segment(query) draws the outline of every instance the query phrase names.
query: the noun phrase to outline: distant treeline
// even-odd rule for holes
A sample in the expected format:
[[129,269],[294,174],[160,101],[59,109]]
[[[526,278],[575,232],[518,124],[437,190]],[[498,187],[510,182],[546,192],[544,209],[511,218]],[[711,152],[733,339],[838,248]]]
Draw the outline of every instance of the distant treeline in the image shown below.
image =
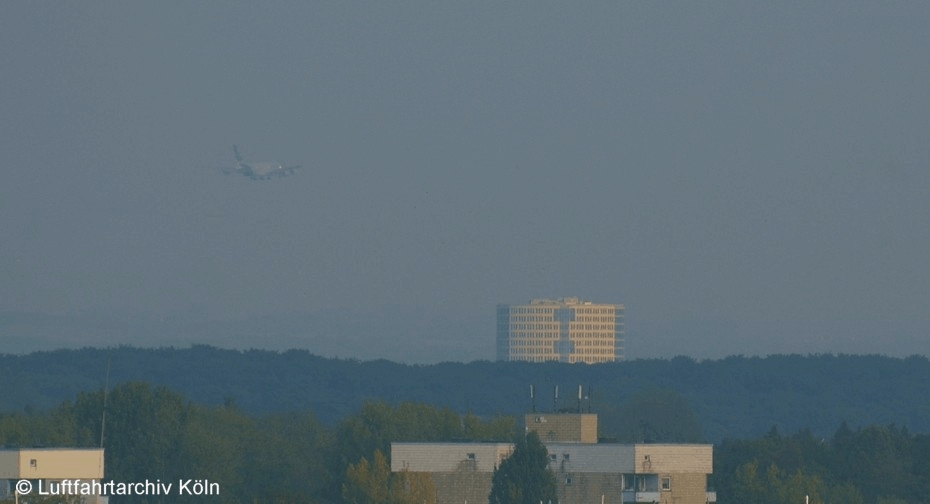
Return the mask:
[[[227,350],[207,347],[144,349],[128,347],[52,351],[20,355],[0,355],[0,411],[40,411],[52,408],[82,392],[102,390],[109,362],[111,386],[137,380],[178,391],[199,405],[216,406],[233,403],[244,412],[256,415],[290,412],[311,412],[323,425],[334,425],[369,401],[422,403],[483,417],[523,414],[533,408],[529,395],[529,385],[536,385],[535,409],[543,411],[578,407],[577,385],[592,393],[580,406],[600,414],[602,437],[648,440],[661,438],[664,426],[637,424],[624,417],[624,405],[639,394],[655,391],[652,407],[661,408],[669,401],[686,403],[698,431],[684,436],[713,442],[762,436],[774,425],[784,433],[808,429],[814,436],[829,437],[843,421],[854,428],[875,424],[906,426],[911,432],[930,433],[930,398],[925,389],[930,380],[930,362],[925,357],[893,358],[878,356],[822,355],[803,356],[737,357],[699,362],[682,356],[667,360],[636,360],[620,363],[587,365],[486,362],[405,365],[381,360],[365,362],[324,358],[302,351]],[[560,400],[553,402],[553,385],[560,385]]]
[[709,481],[716,487],[719,503],[785,504],[805,502],[806,497],[812,503],[857,504],[897,504],[930,502],[930,435],[916,435],[901,427],[872,425],[853,431],[844,422],[829,439],[813,436],[809,430],[802,430],[790,436],[782,436],[775,427],[760,439],[725,441],[714,449],[714,473]]
[[[103,435],[106,452],[105,479],[124,482],[202,479],[219,485],[219,495],[110,497],[113,503],[209,502],[224,503],[436,504],[430,483],[415,475],[389,473],[390,442],[397,441],[513,441],[522,429],[513,417],[499,416],[485,418],[425,404],[368,402],[328,427],[307,411],[256,415],[245,413],[231,400],[220,406],[196,405],[178,392],[140,382],[120,384],[107,393],[105,432],[101,430],[104,402],[104,391],[87,392],[46,411],[0,413],[0,442],[6,446],[99,447]],[[783,437],[775,427],[757,439],[726,440],[714,448],[714,472],[709,481],[721,504],[743,502],[759,504],[795,504],[809,497],[810,504],[930,503],[930,435],[913,434],[903,427],[871,425],[853,430],[843,422],[830,437],[822,438],[805,430]],[[657,441],[691,440],[693,424],[687,406],[674,391],[654,389],[634,395],[618,407],[625,417],[645,409],[632,423],[647,425],[649,416],[668,416],[674,419],[648,428]]]
[[[394,407],[381,403],[368,403],[332,427],[323,426],[310,412],[294,412],[255,416],[242,412],[231,400],[221,406],[199,406],[175,391],[139,382],[120,384],[107,394],[105,423],[103,422],[104,391],[78,394],[77,399],[43,412],[0,413],[0,442],[7,447],[100,447],[102,435],[105,449],[105,479],[120,482],[206,480],[219,485],[219,496],[110,496],[111,503],[213,502],[220,503],[331,503],[362,504],[356,497],[377,494],[369,487],[379,485],[377,480],[368,481],[366,472],[356,469],[378,459],[375,454],[390,454],[390,441],[401,439],[439,441],[456,439],[510,441],[514,434],[513,418],[499,417],[482,420],[473,415],[460,415],[448,409],[407,403]],[[380,467],[384,481],[389,476],[386,464]],[[31,496],[29,502],[40,502]]]

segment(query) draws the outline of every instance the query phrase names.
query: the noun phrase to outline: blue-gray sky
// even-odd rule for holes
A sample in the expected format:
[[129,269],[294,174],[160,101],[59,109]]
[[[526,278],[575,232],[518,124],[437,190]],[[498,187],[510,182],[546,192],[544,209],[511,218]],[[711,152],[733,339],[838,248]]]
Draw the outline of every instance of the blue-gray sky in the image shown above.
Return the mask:
[[[0,6],[0,149],[0,312],[173,316],[194,311],[213,322],[345,313],[364,321],[343,335],[331,320],[329,338],[353,342],[338,349],[314,347],[313,328],[293,328],[287,337],[255,330],[225,343],[258,347],[304,346],[322,353],[423,362],[493,358],[494,305],[542,297],[576,296],[626,305],[630,357],[829,352],[930,355],[930,3],[924,2],[470,2],[87,2],[7,2]],[[233,142],[249,160],[280,159],[306,167],[295,177],[262,182],[222,175],[216,168],[231,163]],[[128,333],[108,343],[185,344],[197,336],[134,336]]]

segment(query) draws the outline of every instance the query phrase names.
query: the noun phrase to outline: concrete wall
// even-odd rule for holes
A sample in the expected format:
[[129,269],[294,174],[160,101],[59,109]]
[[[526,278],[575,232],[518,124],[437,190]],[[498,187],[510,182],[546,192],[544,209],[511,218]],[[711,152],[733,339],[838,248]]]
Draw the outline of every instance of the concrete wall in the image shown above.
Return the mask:
[[449,472],[444,473],[429,473],[436,490],[437,498],[437,504],[487,504],[492,484],[493,473],[481,472]]
[[634,446],[630,445],[606,444],[593,445],[570,443],[553,443],[546,446],[551,458],[549,466],[554,472],[558,471],[580,473],[634,473]]
[[[560,504],[623,504],[623,475],[614,473],[575,473],[555,471]],[[659,496],[656,500],[660,504],[706,504],[706,474],[673,474],[659,474],[660,490],[653,492],[644,492],[639,495]],[[670,478],[670,490],[661,490],[661,480],[665,477]],[[632,496],[632,491],[626,494]]]
[[[712,474],[713,445],[704,444],[638,444],[634,445],[567,443],[547,443],[546,447],[552,459],[549,466],[555,471],[598,473],[633,473],[640,474],[683,473]],[[466,470],[481,472],[491,472],[512,452],[513,446],[508,443],[391,443],[391,471],[408,470],[414,472],[453,472]]]
[[634,449],[635,473],[657,473],[664,472],[712,474],[712,467],[713,449],[712,445],[662,444],[636,444]]
[[0,479],[103,479],[104,451],[99,449],[21,449],[19,450],[0,450]]
[[536,432],[544,443],[562,443],[569,442],[588,443],[593,444],[598,442],[597,414],[557,413],[533,413],[525,415],[526,430]]
[[492,473],[497,466],[512,452],[513,446],[508,443],[391,443],[391,468],[392,472],[407,470],[413,472],[475,472]]
[[623,480],[621,474],[611,473],[574,473],[558,471],[554,471],[556,478],[559,504],[622,504],[622,490]]
[[0,450],[0,479],[19,479],[19,450]]
[[660,491],[660,504],[704,504],[706,501],[706,482],[707,478],[705,474],[687,473],[660,474],[660,484],[661,486],[661,479],[666,476],[671,478],[671,491]]
[[[564,443],[548,443],[547,448],[550,455],[550,468],[556,477],[560,504],[621,504],[623,499],[624,477],[632,480],[640,475],[650,479],[652,488],[644,495],[663,504],[704,504],[706,500],[706,478],[712,471],[712,445],[641,444],[637,445]],[[494,468],[512,452],[512,445],[504,443],[392,443],[391,468],[395,472],[405,470],[429,474],[436,489],[439,504],[487,504]],[[669,490],[662,490],[662,478],[669,478]],[[632,498],[633,492],[627,492]]]

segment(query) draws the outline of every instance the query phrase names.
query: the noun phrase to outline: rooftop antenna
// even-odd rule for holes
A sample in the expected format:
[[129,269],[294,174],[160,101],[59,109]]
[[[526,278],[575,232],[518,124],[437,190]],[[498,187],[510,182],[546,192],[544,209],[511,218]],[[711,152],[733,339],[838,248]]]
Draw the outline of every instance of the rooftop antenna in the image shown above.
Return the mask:
[[554,390],[553,412],[554,413],[558,411],[557,407],[558,393],[558,385],[554,385]]
[[588,413],[591,413],[592,411],[591,405],[592,389],[591,385],[589,384],[587,393],[585,398],[587,401],[588,409]]
[[535,387],[532,383],[530,386],[530,394],[532,405],[532,412],[534,413],[536,412],[535,399]]
[[582,413],[582,385],[579,384],[578,388],[577,401],[577,413]]

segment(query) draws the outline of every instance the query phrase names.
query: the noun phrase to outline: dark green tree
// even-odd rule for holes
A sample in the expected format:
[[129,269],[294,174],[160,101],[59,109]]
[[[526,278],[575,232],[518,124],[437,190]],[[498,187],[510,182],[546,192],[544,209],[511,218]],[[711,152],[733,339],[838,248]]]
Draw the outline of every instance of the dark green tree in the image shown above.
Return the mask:
[[241,449],[244,462],[240,480],[251,482],[251,488],[244,490],[253,502],[291,503],[298,502],[321,502],[326,499],[322,496],[332,479],[326,465],[326,457],[332,452],[326,429],[309,413],[290,413],[254,420],[254,432],[246,441],[247,445]]
[[[120,384],[108,393],[104,442],[106,462],[105,477],[118,481],[141,481],[158,479],[168,481],[192,477],[183,473],[185,433],[189,417],[193,407],[185,397],[164,387],[154,387],[142,382]],[[80,438],[78,444],[84,446],[100,446],[101,420],[103,408],[103,391],[79,394],[75,407],[76,431]],[[165,496],[149,496],[133,500],[137,502],[166,502]]]
[[489,499],[489,504],[524,504],[553,503],[557,502],[557,489],[555,476],[548,466],[550,460],[547,450],[535,432],[531,432],[524,437],[518,438],[514,452],[494,471]]

